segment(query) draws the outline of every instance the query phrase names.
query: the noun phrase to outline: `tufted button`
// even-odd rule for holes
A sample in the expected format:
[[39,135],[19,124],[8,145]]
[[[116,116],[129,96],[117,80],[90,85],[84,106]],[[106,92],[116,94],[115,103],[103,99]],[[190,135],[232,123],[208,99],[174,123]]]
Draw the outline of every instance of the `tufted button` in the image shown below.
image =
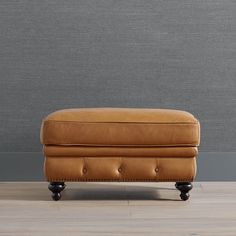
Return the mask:
[[155,172],[159,172],[159,168],[157,166],[155,169]]
[[118,169],[119,174],[120,172],[121,174],[122,169],[120,166]]
[[84,166],[83,171],[84,175],[87,171],[87,170]]

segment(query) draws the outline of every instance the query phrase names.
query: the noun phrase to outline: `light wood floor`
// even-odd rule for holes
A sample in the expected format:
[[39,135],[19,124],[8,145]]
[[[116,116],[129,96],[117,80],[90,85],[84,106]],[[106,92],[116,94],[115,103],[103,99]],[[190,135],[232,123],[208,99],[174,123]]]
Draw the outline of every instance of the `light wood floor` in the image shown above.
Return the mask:
[[236,236],[236,182],[210,182],[194,183],[194,188],[191,192],[191,197],[189,201],[185,202],[179,200],[179,193],[174,187],[174,183],[68,183],[61,200],[57,202],[51,200],[49,191],[47,189],[47,183],[34,182],[36,183],[20,182],[14,183],[0,182],[0,235],[8,236],[12,235],[17,236],[37,236],[53,235],[57,236],[86,235],[126,235],[159,235],[184,236],[189,235],[193,236],[206,235],[212,236],[217,235],[227,236],[228,235]]

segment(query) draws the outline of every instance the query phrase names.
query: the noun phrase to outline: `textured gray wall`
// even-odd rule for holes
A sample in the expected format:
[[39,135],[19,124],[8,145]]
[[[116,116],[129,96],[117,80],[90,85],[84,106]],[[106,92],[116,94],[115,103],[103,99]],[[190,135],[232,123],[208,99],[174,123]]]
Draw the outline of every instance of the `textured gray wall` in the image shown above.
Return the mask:
[[38,152],[42,150],[39,141],[39,131],[41,120],[45,115],[57,109],[72,107],[94,107],[103,106],[126,107],[150,107],[183,109],[192,112],[200,119],[202,128],[202,138],[201,151],[236,151],[236,24],[236,1],[226,0],[117,0],[52,0],[48,1],[24,0],[15,1],[1,0],[0,5],[0,152]]

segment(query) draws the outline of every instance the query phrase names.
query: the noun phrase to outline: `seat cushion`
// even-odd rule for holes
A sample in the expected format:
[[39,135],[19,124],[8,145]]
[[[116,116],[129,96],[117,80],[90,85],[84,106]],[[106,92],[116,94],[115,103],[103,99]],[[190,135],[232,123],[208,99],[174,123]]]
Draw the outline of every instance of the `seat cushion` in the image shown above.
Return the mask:
[[64,145],[99,146],[195,146],[199,145],[200,137],[200,126],[198,120],[191,114],[185,111],[162,109],[147,109],[125,108],[80,108],[76,109],[67,109],[54,112],[49,115],[43,120],[41,128],[41,142],[45,145]]

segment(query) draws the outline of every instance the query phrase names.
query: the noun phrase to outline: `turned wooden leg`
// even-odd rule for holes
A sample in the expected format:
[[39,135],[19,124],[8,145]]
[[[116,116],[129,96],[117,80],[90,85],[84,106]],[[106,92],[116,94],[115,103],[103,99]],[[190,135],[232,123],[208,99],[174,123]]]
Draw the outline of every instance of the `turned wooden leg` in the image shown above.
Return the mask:
[[175,186],[181,193],[180,195],[181,199],[185,201],[188,200],[190,195],[189,196],[189,191],[191,190],[193,186],[192,186],[191,182],[176,182]]
[[50,182],[48,186],[48,189],[52,192],[52,196],[51,194],[53,200],[57,201],[60,200],[61,196],[61,193],[59,192],[63,191],[65,187],[65,183],[63,182]]

